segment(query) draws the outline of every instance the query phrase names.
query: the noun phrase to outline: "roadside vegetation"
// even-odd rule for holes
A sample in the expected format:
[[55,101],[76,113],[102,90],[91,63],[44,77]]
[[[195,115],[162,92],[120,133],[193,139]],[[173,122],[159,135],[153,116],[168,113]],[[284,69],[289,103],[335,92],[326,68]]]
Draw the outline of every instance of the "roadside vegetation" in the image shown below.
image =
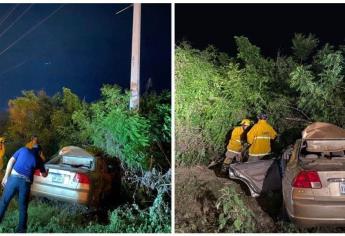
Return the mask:
[[[192,168],[198,166],[205,166],[213,159],[224,155],[230,132],[244,118],[256,119],[257,114],[264,112],[268,114],[269,120],[279,135],[273,147],[273,151],[278,155],[289,145],[294,143],[296,139],[300,137],[302,130],[310,123],[316,121],[329,122],[345,128],[345,94],[344,67],[345,45],[337,45],[323,44],[313,35],[294,34],[291,44],[291,50],[282,52],[277,50],[277,56],[273,58],[264,56],[259,47],[251,43],[249,39],[243,36],[234,37],[238,49],[230,55],[218,51],[215,47],[210,46],[203,50],[194,49],[190,43],[182,42],[176,46],[175,57],[175,77],[176,85],[175,108],[176,158],[177,168]],[[274,226],[266,224],[266,229],[261,227],[256,220],[258,216],[243,202],[243,193],[239,195],[231,186],[222,190],[216,189],[222,193],[213,193],[216,197],[212,203],[217,206],[216,229],[210,229],[204,228],[204,232],[314,232],[319,230],[299,230],[294,225],[276,218]],[[177,187],[176,201],[181,201]],[[183,232],[190,232],[189,227],[179,230]],[[182,213],[176,217],[184,217]],[[178,222],[184,222],[181,218]]]
[[[142,99],[139,111],[129,110],[129,92],[122,90],[119,86],[104,85],[101,90],[101,99],[92,103],[87,103],[67,88],[52,96],[48,96],[44,91],[23,91],[23,95],[8,102],[8,113],[2,115],[1,124],[1,133],[6,139],[6,161],[13,154],[15,150],[24,145],[32,134],[37,134],[45,154],[48,158],[57,152],[61,147],[69,145],[79,146],[93,153],[104,155],[117,159],[122,170],[122,178],[121,189],[113,203],[105,202],[111,207],[102,210],[106,215],[102,221],[97,214],[91,216],[89,211],[83,212],[83,208],[66,205],[56,204],[38,199],[33,199],[29,208],[29,217],[28,232],[102,232],[106,233],[137,232],[171,232],[171,173],[170,169],[171,143],[171,126],[170,95],[167,91],[160,94],[146,92]],[[12,206],[0,227],[0,232],[12,232],[18,220],[18,208]]]
[[254,119],[259,112],[266,112],[269,116],[269,121],[278,132],[279,137],[276,149],[278,151],[294,141],[308,122],[323,121],[332,123],[341,127],[345,127],[345,95],[342,91],[345,87],[344,74],[344,57],[345,49],[344,45],[336,46],[328,44],[320,45],[319,41],[315,36],[296,34],[292,41],[291,53],[287,54],[277,52],[277,58],[264,57],[259,48],[251,43],[248,38],[241,36],[235,38],[237,52],[234,57],[221,52],[212,46],[201,51],[193,48],[190,44],[183,42],[176,47],[175,59],[176,67],[175,77],[176,83],[176,141],[177,162],[184,165],[205,164],[215,155],[220,155],[225,152],[226,136],[230,129],[245,117]]

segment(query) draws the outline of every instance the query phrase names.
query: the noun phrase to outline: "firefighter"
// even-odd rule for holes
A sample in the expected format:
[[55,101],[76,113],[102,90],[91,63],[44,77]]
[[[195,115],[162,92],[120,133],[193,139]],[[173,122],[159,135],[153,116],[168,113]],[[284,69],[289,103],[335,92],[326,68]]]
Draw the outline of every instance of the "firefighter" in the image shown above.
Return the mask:
[[[244,137],[246,133],[248,128],[251,124],[251,121],[248,119],[243,119],[240,124],[242,125],[234,128],[231,134],[231,137],[227,146],[227,151],[225,155],[225,160],[224,158],[216,159],[218,160],[213,160],[208,166],[208,168],[211,168],[220,163],[223,163],[222,167],[222,171],[225,172],[235,157],[237,162],[241,160],[241,153],[243,146],[242,147],[243,140],[247,140]],[[240,142],[237,141],[240,140]]]
[[231,137],[227,146],[227,151],[225,155],[225,158],[223,162],[222,171],[226,172],[229,166],[233,161],[234,159],[238,162],[240,162],[242,157],[241,153],[243,148],[243,135],[247,128],[250,126],[251,122],[249,119],[243,119],[241,122],[241,126],[238,126],[234,128],[231,134]]
[[271,141],[272,141],[277,137],[277,133],[267,121],[268,117],[266,114],[260,114],[258,117],[258,121],[251,129],[248,133],[247,136],[247,141],[250,145],[249,150],[249,155],[248,162],[252,161],[256,161],[269,154],[270,154],[271,150]]
[[5,139],[2,137],[0,137],[0,170],[4,169],[3,168],[4,163],[5,147]]

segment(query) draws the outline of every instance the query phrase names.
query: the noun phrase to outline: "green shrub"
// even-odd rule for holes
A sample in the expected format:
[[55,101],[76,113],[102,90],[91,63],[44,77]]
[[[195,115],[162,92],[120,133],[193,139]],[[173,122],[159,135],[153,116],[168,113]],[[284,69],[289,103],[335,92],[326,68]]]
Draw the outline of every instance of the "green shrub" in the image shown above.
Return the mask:
[[[47,96],[44,91],[36,93],[33,91],[23,92],[23,96],[9,101],[10,110],[8,120],[1,120],[1,124],[6,124],[5,131],[5,138],[11,142],[6,144],[7,158],[18,148],[24,145],[30,135],[36,133],[42,141],[43,149],[47,157],[56,152],[60,146],[74,145],[83,147],[98,153],[104,153],[120,159],[125,174],[123,178],[122,187],[123,192],[127,192],[128,198],[125,204],[117,209],[110,212],[108,225],[102,225],[94,221],[84,222],[84,213],[79,210],[73,211],[74,208],[56,206],[40,201],[32,201],[28,208],[29,218],[28,232],[150,232],[170,232],[171,224],[170,210],[171,192],[171,159],[171,108],[170,94],[146,94],[141,101],[141,109],[137,111],[129,110],[129,92],[121,89],[117,86],[105,85],[101,90],[102,95],[100,100],[89,104],[83,101],[69,89],[63,87],[62,94],[58,93],[51,97]],[[0,227],[0,232],[13,232],[17,224],[18,214],[18,208],[10,208]],[[132,204],[132,196],[139,201]]]
[[258,114],[264,112],[269,115],[269,121],[278,133],[275,150],[278,154],[285,146],[291,144],[300,134],[303,128],[311,122],[318,121],[330,122],[345,128],[344,90],[345,85],[344,76],[344,47],[336,48],[327,44],[321,49],[317,49],[319,41],[313,35],[305,36],[297,33],[292,41],[292,55],[280,55],[274,59],[262,55],[259,47],[255,46],[245,36],[235,37],[237,48],[237,55],[230,57],[218,52],[215,48],[211,46],[202,51],[191,48],[186,42],[176,47],[175,56],[175,73],[176,89],[175,104],[176,156],[177,164],[191,165],[198,164],[206,164],[210,159],[224,154],[227,142],[226,138],[229,131],[233,129],[242,119],[247,118],[255,120]]
[[223,147],[223,139],[229,127],[230,122],[230,111],[229,104],[221,94],[222,80],[222,76],[216,66],[209,62],[209,58],[213,58],[213,54],[209,55],[208,53],[181,47],[177,47],[175,55],[176,72],[175,76],[176,84],[175,109],[176,119],[176,141],[177,161],[186,164],[195,164],[199,162],[207,162],[206,154],[215,150],[218,151]]
[[240,196],[232,187],[227,187],[220,190],[221,192],[221,196],[217,202],[217,208],[220,212],[219,217],[219,225],[218,230],[221,232],[255,232],[255,218],[254,214],[245,204]]
[[135,111],[129,110],[129,92],[123,93],[119,87],[115,86],[105,86],[101,89],[102,93],[102,99],[92,104],[87,108],[75,112],[72,117],[74,122],[78,124],[83,131],[83,135],[88,137],[96,147],[100,148],[110,155],[119,157],[124,164],[131,168],[138,169],[148,167],[148,148],[151,142],[150,125],[149,121]]
[[171,232],[171,224],[170,209],[167,205],[162,199],[162,195],[158,195],[153,204],[150,208],[142,210],[136,204],[130,205],[125,205],[120,207],[113,211],[109,215],[109,219],[110,223],[107,225],[102,225],[96,224],[87,226],[85,230],[80,232],[93,233],[167,233]]
[[[91,233],[166,233],[171,232],[171,226],[170,207],[163,199],[163,194],[159,194],[150,208],[144,209],[139,209],[138,205],[124,205],[110,212],[109,213],[109,223],[104,225],[98,223],[94,221],[86,221],[85,216],[87,209],[77,206],[56,202],[42,202],[41,200],[35,199],[30,202],[28,210],[28,233],[82,233],[84,232]],[[3,220],[0,225],[0,233],[14,233],[17,226],[19,213],[17,201],[12,202]]]
[[[27,232],[35,233],[64,232],[78,232],[82,224],[83,218],[81,208],[76,207],[72,207],[69,205],[58,203],[47,203],[37,199],[33,199],[29,204],[28,213],[28,227]],[[3,220],[0,225],[0,232],[5,233],[9,233],[14,232],[17,226],[19,213],[17,201],[13,199],[7,211]]]
[[139,113],[149,121],[150,125],[150,135],[152,139],[151,145],[149,149],[150,163],[150,167],[158,166],[165,170],[169,169],[171,166],[171,96],[170,92],[163,92],[159,95],[153,92],[144,95],[141,100]]

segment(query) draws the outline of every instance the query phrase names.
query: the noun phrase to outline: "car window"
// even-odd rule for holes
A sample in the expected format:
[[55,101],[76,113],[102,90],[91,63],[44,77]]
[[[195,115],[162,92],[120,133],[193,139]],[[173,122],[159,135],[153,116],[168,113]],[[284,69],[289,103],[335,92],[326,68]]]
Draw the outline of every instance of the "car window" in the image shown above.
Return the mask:
[[303,161],[306,160],[325,159],[334,159],[332,158],[339,159],[345,158],[345,151],[343,150],[325,151],[318,151],[320,152],[313,151],[309,151],[308,146],[308,142],[303,142],[303,144],[301,146],[300,157]]
[[90,170],[94,170],[95,168],[95,162],[94,158],[90,157],[84,157],[66,156],[62,156],[60,159],[60,164],[64,165],[68,165],[73,167],[76,168],[81,168]]

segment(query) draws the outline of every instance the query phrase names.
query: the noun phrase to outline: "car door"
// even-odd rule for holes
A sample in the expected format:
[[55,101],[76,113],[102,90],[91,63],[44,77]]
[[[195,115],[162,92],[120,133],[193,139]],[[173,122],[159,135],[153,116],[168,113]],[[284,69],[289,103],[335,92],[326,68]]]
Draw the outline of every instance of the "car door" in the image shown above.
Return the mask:
[[245,183],[248,187],[250,191],[252,197],[259,197],[261,193],[271,190],[281,189],[281,177],[279,169],[279,163],[277,159],[273,158],[274,159],[262,160],[251,162],[239,163],[231,164],[229,168],[229,175],[230,179],[236,179],[240,180]]

